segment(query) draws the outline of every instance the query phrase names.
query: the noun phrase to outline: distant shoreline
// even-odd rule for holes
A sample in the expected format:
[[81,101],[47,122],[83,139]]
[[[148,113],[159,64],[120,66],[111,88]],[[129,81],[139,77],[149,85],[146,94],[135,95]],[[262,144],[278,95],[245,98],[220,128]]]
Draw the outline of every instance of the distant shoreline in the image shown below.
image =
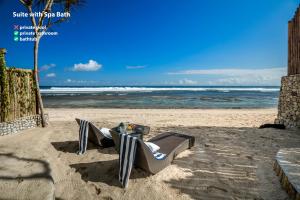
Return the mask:
[[276,109],[277,111],[277,106],[273,106],[275,107],[262,107],[238,108],[235,107],[231,108],[183,108],[185,107],[179,108],[154,108],[156,107],[150,108],[135,108],[117,107],[45,107],[45,109],[76,109],[80,110],[81,109],[85,109],[90,110],[88,109],[94,110],[98,110],[96,109],[103,110],[272,110]]
[[260,108],[273,108],[277,106],[280,88],[278,87],[262,87],[240,86],[231,87],[205,86],[200,87],[198,86],[155,86],[146,86],[148,87],[141,86],[137,87],[121,86],[119,87],[111,86],[105,87],[42,87],[41,91],[44,101],[44,106],[51,108],[114,108],[161,109],[186,109],[212,109],[217,108],[236,109],[251,108],[255,109]]

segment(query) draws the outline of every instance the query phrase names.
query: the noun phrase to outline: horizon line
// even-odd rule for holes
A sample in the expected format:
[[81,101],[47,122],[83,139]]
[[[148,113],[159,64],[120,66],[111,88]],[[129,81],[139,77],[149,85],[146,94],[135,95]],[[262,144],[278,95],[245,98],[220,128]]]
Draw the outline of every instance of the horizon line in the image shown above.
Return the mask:
[[282,87],[279,85],[40,85],[40,87]]

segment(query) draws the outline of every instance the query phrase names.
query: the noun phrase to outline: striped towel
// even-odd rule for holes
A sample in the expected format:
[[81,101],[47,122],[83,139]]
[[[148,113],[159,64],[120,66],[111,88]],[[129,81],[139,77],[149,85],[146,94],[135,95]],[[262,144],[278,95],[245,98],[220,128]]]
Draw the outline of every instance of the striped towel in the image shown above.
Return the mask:
[[153,154],[154,156],[157,160],[161,160],[165,158],[166,156],[166,154],[161,153],[157,152]]
[[80,155],[85,153],[87,148],[88,137],[89,131],[89,122],[85,120],[80,120],[79,137],[79,151],[76,153]]
[[126,188],[128,184],[128,180],[130,176],[131,171],[134,161],[136,150],[137,142],[137,138],[126,134],[120,134],[120,144],[119,167],[119,180],[124,188]]

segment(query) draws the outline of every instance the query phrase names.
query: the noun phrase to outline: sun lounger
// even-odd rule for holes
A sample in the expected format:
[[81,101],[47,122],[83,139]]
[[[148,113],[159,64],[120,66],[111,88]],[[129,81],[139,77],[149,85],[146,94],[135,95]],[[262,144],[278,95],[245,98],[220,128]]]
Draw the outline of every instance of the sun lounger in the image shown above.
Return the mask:
[[161,148],[157,152],[167,155],[162,159],[157,159],[153,154],[149,148],[143,141],[139,140],[137,144],[137,149],[135,161],[135,166],[139,167],[152,174],[155,174],[171,164],[171,163],[177,155],[185,150],[189,149],[194,146],[195,137],[177,133],[167,132],[168,133],[163,133],[153,138],[148,141],[154,143]]
[[[93,123],[89,122],[88,138],[88,142],[89,141],[96,145],[103,147],[109,147],[114,146],[114,142],[113,142],[112,138],[109,137],[102,133]],[[77,121],[78,125],[80,125],[80,119],[76,119],[78,118],[74,119]]]
[[[171,163],[178,154],[187,149],[191,148],[194,144],[195,138],[192,136],[176,133],[168,132],[159,135],[147,141],[155,144],[161,148],[156,152],[152,152],[149,148],[144,141],[138,138],[136,140],[136,149],[134,163],[135,166],[144,170],[152,174],[155,174],[171,164]],[[121,137],[122,135],[112,130],[110,132],[115,143],[120,145],[121,141]],[[119,152],[120,162],[122,157],[127,156],[120,153],[125,149],[122,150],[122,145]],[[120,172],[122,168],[120,164]],[[126,145],[125,148],[129,148]],[[128,177],[131,175],[129,173]]]

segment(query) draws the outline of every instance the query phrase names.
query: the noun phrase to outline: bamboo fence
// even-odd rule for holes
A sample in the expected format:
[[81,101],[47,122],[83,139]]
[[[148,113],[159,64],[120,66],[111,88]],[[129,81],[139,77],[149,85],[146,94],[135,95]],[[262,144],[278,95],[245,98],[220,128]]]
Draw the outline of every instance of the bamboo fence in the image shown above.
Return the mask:
[[288,26],[288,75],[291,75],[300,74],[300,7],[298,7],[292,20],[289,21]]
[[0,56],[0,78],[1,76],[0,83],[0,122],[6,122],[13,121],[20,118],[28,116],[36,115],[38,110],[37,108],[36,91],[36,85],[34,79],[33,72],[32,70],[24,69],[8,68],[5,66],[5,62],[4,58],[5,50],[1,49]]

